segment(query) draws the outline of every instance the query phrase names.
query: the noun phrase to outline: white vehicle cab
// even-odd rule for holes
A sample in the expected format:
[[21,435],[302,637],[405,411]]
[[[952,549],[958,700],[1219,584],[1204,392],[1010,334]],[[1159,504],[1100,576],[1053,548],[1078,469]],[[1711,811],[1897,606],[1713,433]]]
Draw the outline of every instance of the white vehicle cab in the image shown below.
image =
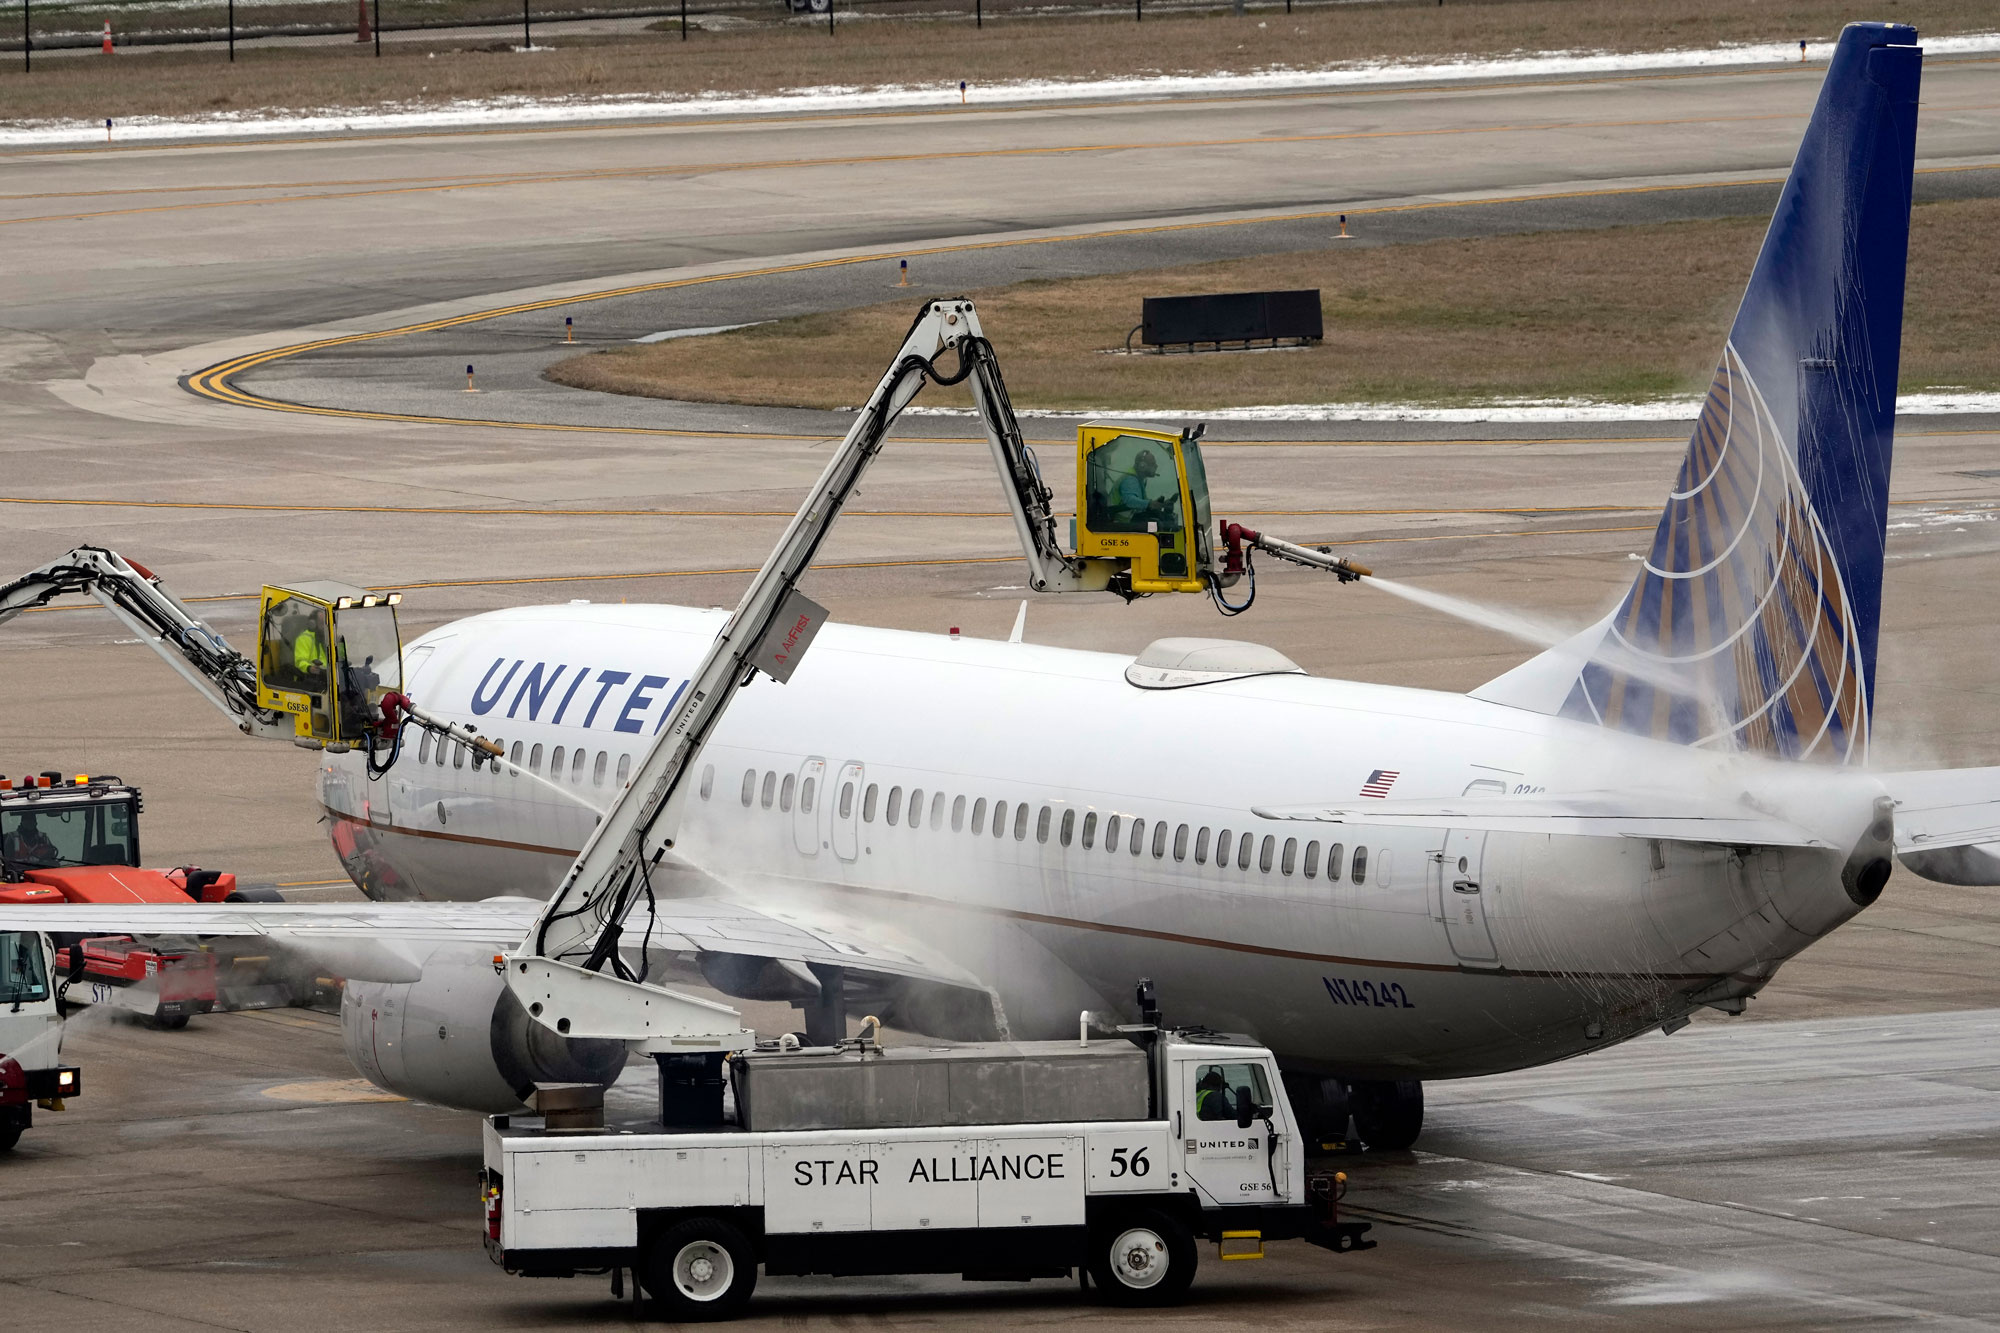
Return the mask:
[[823,1048],[767,1042],[730,1058],[725,1082],[662,1078],[662,1124],[606,1125],[599,1088],[565,1084],[537,1089],[541,1118],[499,1114],[485,1122],[483,1187],[489,1254],[508,1271],[537,1277],[609,1272],[619,1294],[626,1269],[672,1320],[729,1318],[744,1309],[761,1269],[769,1275],[959,1273],[970,1279],[1066,1278],[1079,1271],[1117,1304],[1168,1304],[1182,1297],[1196,1273],[1198,1239],[1216,1242],[1222,1259],[1261,1259],[1266,1240],[1304,1238],[1335,1252],[1369,1248],[1368,1224],[1337,1219],[1342,1176],[1308,1177],[1300,1134],[1270,1050],[1224,1033],[1160,1027],[1143,989],[1144,1021],[1111,1038],[888,1049],[866,1036]]
[[61,1111],[64,1099],[80,1092],[80,1070],[61,1063],[63,1019],[55,986],[51,979],[55,951],[48,935],[29,931],[0,931],[0,1152],[12,1149],[26,1129],[31,1127],[34,1106]]

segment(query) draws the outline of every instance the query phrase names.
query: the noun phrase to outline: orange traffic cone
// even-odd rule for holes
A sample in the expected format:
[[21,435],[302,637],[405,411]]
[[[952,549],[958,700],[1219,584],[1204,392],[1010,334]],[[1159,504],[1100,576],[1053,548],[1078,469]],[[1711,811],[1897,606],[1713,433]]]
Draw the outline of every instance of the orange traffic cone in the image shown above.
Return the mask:
[[110,21],[106,19],[103,26],[102,43],[102,54],[114,54],[114,49]]
[[361,43],[373,41],[368,4],[368,0],[357,0],[357,33],[356,42]]

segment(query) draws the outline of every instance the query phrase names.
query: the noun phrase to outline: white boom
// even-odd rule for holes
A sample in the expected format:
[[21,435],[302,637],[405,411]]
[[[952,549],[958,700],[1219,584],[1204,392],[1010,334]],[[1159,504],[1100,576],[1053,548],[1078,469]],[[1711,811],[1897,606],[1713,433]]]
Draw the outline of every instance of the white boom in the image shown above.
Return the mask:
[[[895,358],[765,564],[756,575],[628,784],[605,814],[508,966],[508,981],[533,1017],[564,1035],[624,1040],[647,1051],[719,1049],[739,1043],[698,1022],[667,1044],[663,1009],[686,998],[644,984],[644,970],[634,976],[619,953],[624,922],[641,897],[651,900],[650,871],[672,846],[685,799],[684,778],[732,699],[760,668],[782,681],[825,619],[825,612],[795,590],[838,515],[883,444],[890,426],[928,378],[944,385],[967,381],[995,459],[1037,591],[1100,591],[1108,585],[1107,566],[1065,556],[1057,542],[1051,494],[1022,438],[991,348],[969,299],[930,301],[917,317]],[[949,373],[937,364],[948,351],[957,358]],[[709,1017],[689,1008],[682,1018]]]

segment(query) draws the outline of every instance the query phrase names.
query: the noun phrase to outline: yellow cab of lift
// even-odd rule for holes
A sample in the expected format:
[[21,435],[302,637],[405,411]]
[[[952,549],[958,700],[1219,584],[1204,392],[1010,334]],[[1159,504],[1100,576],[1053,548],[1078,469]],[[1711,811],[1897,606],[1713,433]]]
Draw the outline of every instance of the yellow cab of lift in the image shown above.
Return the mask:
[[1073,524],[1073,542],[1078,558],[1119,560],[1129,572],[1129,588],[1132,593],[1204,592],[1203,572],[1214,565],[1213,536],[1207,481],[1198,443],[1200,428],[1180,433],[1129,423],[1091,422],[1079,427],[1077,454],[1077,514]]
[[381,721],[381,699],[400,688],[401,645],[395,610],[402,595],[374,593],[342,582],[316,581],[285,587],[265,585],[261,593],[257,658],[257,692],[259,706],[289,713],[295,721],[295,742],[311,747],[343,748],[367,743],[370,731]]

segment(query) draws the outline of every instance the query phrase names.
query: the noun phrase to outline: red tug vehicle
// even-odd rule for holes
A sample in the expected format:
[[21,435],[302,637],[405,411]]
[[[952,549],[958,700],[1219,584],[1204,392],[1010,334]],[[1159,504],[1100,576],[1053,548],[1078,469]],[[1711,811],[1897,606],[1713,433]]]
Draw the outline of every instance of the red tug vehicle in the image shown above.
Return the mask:
[[[185,866],[163,871],[141,867],[138,817],[144,804],[139,789],[110,776],[74,775],[46,771],[23,778],[0,777],[0,902],[100,904],[275,901],[281,896],[269,888],[239,889],[234,874]],[[219,1008],[271,1007],[292,1002],[290,985],[270,982],[257,971],[263,959],[233,958],[226,978],[215,954],[192,941],[142,943],[124,935],[95,938],[58,935],[55,965],[70,1003],[101,1003],[136,1013],[165,1028],[184,1028],[190,1017]]]

